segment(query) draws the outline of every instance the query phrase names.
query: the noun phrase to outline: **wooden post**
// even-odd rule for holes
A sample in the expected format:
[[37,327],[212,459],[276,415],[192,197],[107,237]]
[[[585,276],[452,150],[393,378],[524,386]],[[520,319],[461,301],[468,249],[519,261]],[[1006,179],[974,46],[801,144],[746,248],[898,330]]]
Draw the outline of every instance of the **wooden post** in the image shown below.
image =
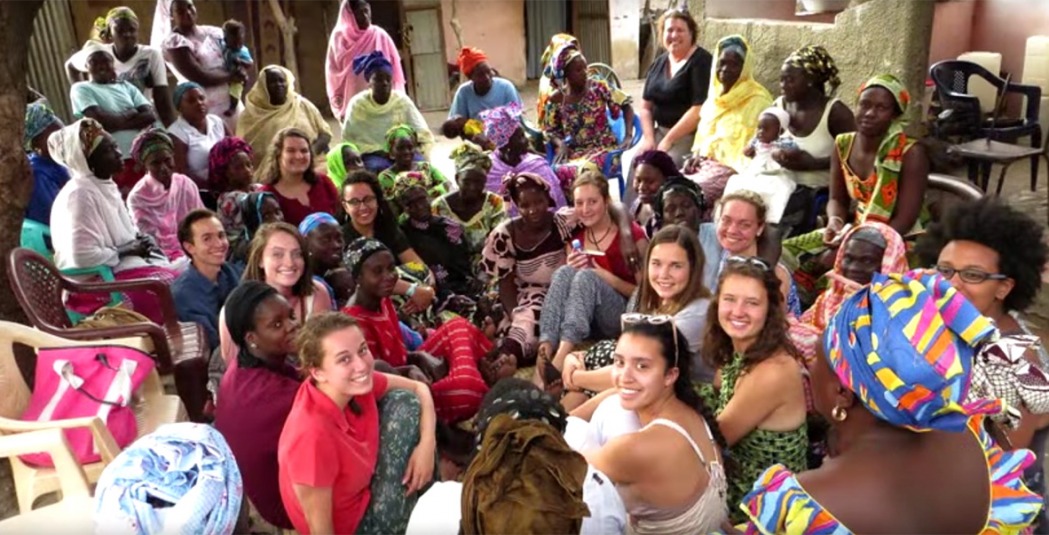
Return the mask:
[[300,78],[297,63],[297,57],[295,43],[296,28],[294,18],[285,16],[279,0],[269,0],[269,4],[274,16],[281,31],[284,51],[284,60],[286,68],[294,75],[296,84],[295,90],[300,92]]

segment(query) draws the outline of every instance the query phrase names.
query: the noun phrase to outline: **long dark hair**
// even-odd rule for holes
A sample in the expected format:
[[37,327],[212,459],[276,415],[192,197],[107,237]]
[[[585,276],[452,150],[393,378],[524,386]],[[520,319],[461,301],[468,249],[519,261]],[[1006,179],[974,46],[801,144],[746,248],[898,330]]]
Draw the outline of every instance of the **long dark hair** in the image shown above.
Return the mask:
[[318,177],[313,169],[313,162],[315,158],[312,141],[305,132],[297,128],[288,127],[279,131],[274,137],[270,148],[265,156],[260,177],[263,184],[272,186],[278,183],[281,178],[280,160],[286,139],[290,137],[299,138],[306,142],[310,156],[310,163],[303,175],[303,180],[312,186],[318,182]]
[[784,350],[796,359],[800,359],[800,354],[788,337],[788,327],[779,280],[773,268],[756,264],[763,261],[754,258],[747,261],[731,261],[726,263],[718,279],[718,290],[711,303],[707,316],[707,325],[702,348],[702,359],[709,365],[715,368],[719,368],[732,362],[734,351],[733,341],[719,323],[719,301],[724,281],[730,276],[741,276],[754,279],[762,283],[767,294],[767,312],[765,322],[755,342],[744,352],[744,369],[748,369]]
[[[666,371],[678,368],[678,376],[675,381],[673,387],[675,397],[694,410],[704,419],[720,449],[724,452],[728,447],[727,442],[720,430],[713,410],[703,402],[693,385],[691,378],[691,357],[688,341],[676,327],[670,322],[659,324],[642,321],[625,325],[622,334],[632,334],[646,337],[658,341],[663,349],[659,354],[666,362]],[[675,354],[675,334],[677,341]]]
[[[377,213],[374,225],[376,230],[374,234],[377,239],[381,236],[392,236],[398,230],[395,214],[386,198],[375,174],[363,169],[349,174],[343,184],[340,194],[341,200],[345,201],[345,193],[352,184],[368,184],[376,198],[377,208]],[[352,225],[351,218],[347,210],[347,223]]]

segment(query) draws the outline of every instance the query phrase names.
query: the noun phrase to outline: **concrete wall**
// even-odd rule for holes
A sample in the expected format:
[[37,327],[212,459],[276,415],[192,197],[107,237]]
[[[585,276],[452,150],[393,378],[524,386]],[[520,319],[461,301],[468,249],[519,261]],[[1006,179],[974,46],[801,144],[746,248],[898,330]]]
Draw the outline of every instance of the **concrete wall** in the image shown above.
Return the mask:
[[[755,55],[754,71],[756,79],[777,96],[779,72],[783,61],[793,50],[809,44],[822,44],[835,59],[841,71],[842,84],[838,96],[851,107],[855,105],[858,87],[872,75],[888,72],[900,77],[915,96],[923,94],[929,53],[929,38],[932,29],[934,2],[920,0],[853,0],[850,8],[836,15],[833,24],[748,19],[744,20],[707,18],[705,6],[707,0],[690,0],[689,8],[702,27],[700,39],[702,46],[711,51],[720,38],[732,34],[742,34],[749,42]],[[911,109],[912,117],[917,117],[918,109]]]
[[640,18],[641,2],[637,0],[610,0],[609,9],[612,61],[612,67],[622,79],[639,78],[639,51],[638,46],[640,35]]
[[[497,69],[501,75],[521,87],[526,81],[526,72],[524,0],[456,0],[458,17],[462,28],[463,46],[472,46],[482,49],[488,55],[491,65]],[[441,0],[443,22],[445,29],[444,35],[448,62],[453,64],[457,62],[459,50],[454,32],[451,27],[452,7],[452,0]]]

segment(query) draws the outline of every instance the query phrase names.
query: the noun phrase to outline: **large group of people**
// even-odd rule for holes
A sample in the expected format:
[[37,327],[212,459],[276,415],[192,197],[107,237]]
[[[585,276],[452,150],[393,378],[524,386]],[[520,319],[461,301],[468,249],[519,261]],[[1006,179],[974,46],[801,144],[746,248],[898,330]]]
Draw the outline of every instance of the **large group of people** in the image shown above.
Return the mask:
[[[836,97],[839,70],[826,48],[806,45],[784,59],[777,100],[751,73],[760,51],[740,35],[723,36],[709,53],[699,45],[699,26],[685,10],[669,10],[658,22],[663,52],[650,65],[640,103],[590,72],[579,40],[559,33],[544,54],[537,123],[551,156],[534,153],[520,95],[480,48],[464,47],[457,57],[462,82],[440,133],[460,141],[447,178],[429,159],[435,136],[405,89],[405,73],[393,38],[373,22],[367,0],[343,0],[326,59],[327,104],[341,125],[341,136],[296,86],[295,74],[279,64],[254,67],[237,20],[219,27],[199,24],[193,0],[162,0],[171,10],[159,49],[137,43],[138,19],[128,7],[115,8],[99,21],[101,30],[68,62],[75,122],[65,126],[41,100],[26,106],[25,139],[35,183],[25,218],[50,227],[57,268],[110,267],[116,280],[156,279],[170,283],[180,321],[200,323],[212,352],[208,382],[214,409],[208,413],[243,473],[244,511],[254,531],[293,529],[301,533],[661,533],[1016,532],[1046,528],[1042,460],[1049,430],[1049,354],[1031,339],[1023,314],[1034,302],[1049,255],[1042,226],[993,198],[967,202],[931,221],[923,204],[929,165],[923,144],[903,130],[912,98],[897,77],[879,73],[859,88],[856,112]],[[636,112],[641,140],[625,173],[627,194],[617,202],[601,169],[612,152],[629,147]],[[157,295],[131,291],[127,306],[162,323]],[[88,315],[103,304],[86,295],[70,295],[66,306]],[[619,143],[611,126],[618,120],[626,127]],[[180,82],[168,91],[168,69]]]

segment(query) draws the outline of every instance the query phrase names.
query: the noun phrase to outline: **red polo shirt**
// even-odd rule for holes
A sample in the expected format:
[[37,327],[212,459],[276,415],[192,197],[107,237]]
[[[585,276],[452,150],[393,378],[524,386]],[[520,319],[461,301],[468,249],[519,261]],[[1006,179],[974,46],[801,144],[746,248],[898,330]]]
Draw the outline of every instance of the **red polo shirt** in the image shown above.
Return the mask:
[[303,535],[311,533],[304,512],[294,492],[293,484],[332,489],[332,502],[333,526],[336,533],[354,533],[370,501],[370,483],[377,460],[379,444],[379,421],[376,401],[385,394],[388,384],[385,375],[376,372],[373,377],[373,389],[370,394],[354,398],[361,414],[354,414],[349,406],[340,411],[334,402],[308,380],[303,382],[297,393],[280,438],[278,452],[280,493],[289,517],[296,531]]

